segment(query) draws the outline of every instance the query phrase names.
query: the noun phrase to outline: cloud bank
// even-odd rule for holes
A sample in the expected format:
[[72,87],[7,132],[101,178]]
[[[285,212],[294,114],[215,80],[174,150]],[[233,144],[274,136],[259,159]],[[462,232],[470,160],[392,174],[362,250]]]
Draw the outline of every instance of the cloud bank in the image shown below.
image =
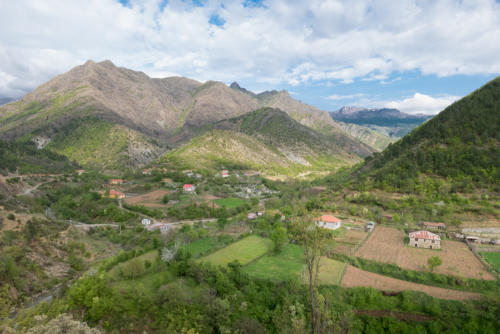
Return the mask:
[[[118,65],[144,71],[153,76],[181,75],[204,81],[210,79],[228,82],[237,79],[261,85],[302,85],[325,80],[347,83],[357,80],[377,80],[383,83],[393,72],[418,71],[439,76],[487,74],[500,73],[500,4],[492,0],[466,0],[418,1],[414,0],[306,1],[279,0],[257,1],[232,1],[130,0],[124,5],[116,0],[44,0],[3,1],[0,5],[0,19],[4,28],[0,32],[0,97],[17,97],[56,75],[90,59],[99,60],[110,59]],[[401,107],[416,111],[422,106],[437,105],[447,99],[414,94],[412,98],[397,102]]]

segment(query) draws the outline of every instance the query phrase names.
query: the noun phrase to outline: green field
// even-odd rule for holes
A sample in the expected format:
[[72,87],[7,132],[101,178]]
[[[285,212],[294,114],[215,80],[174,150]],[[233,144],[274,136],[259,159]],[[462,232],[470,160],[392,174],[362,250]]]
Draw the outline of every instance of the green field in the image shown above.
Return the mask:
[[224,198],[220,199],[217,199],[213,201],[218,205],[222,207],[226,207],[228,209],[236,208],[245,204],[245,200],[238,198]]
[[230,236],[224,236],[221,238],[215,238],[209,237],[201,239],[195,241],[185,245],[184,247],[186,251],[190,252],[193,257],[197,257],[202,254],[204,254],[210,251],[220,247],[233,241],[234,239]]
[[250,236],[228,246],[200,259],[200,261],[209,262],[215,265],[225,265],[237,259],[243,266],[247,264],[261,256],[265,255],[271,249],[271,241],[257,236]]
[[320,269],[318,274],[318,278],[319,284],[328,285],[335,285],[339,284],[342,277],[342,274],[346,265],[345,263],[330,259],[326,258],[322,258],[320,264]]
[[280,254],[265,256],[247,266],[244,270],[246,272],[253,277],[278,281],[283,281],[293,277],[299,278],[304,267],[303,251],[300,246],[292,244],[288,244]]
[[500,252],[482,252],[481,255],[485,258],[487,262],[491,264],[496,271],[500,273]]

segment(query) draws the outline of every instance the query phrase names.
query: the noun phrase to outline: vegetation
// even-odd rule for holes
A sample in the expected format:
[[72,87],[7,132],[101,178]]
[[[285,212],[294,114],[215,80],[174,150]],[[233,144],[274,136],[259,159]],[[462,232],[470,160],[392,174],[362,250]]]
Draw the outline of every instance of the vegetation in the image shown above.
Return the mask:
[[391,145],[382,154],[375,154],[374,158],[367,158],[364,166],[355,173],[357,180],[352,183],[358,187],[365,188],[371,185],[390,191],[401,191],[412,193],[416,191],[420,182],[418,178],[422,175],[445,177],[451,184],[451,191],[469,191],[475,187],[490,188],[498,192],[500,181],[500,151],[497,144],[500,139],[500,117],[497,111],[500,106],[500,78],[497,78],[476,91],[451,105],[439,114],[397,142]]
[[499,273],[500,273],[500,252],[482,252],[481,254],[492,267]]
[[441,265],[442,265],[442,259],[438,256],[430,256],[427,262],[429,266],[431,272],[437,267]]
[[200,259],[201,262],[208,262],[214,265],[225,265],[234,261],[238,261],[241,265],[245,265],[269,252],[271,244],[268,238],[267,239],[255,236],[249,236],[239,241]]

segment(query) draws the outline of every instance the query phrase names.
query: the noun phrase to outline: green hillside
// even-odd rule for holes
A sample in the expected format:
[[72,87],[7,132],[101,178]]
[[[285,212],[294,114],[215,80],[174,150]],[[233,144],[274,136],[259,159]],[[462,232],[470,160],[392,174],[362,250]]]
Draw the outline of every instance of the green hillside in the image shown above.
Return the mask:
[[366,159],[366,163],[354,174],[357,183],[365,185],[369,184],[389,190],[399,190],[412,193],[419,185],[422,176],[436,177],[447,181],[454,191],[466,191],[476,187],[492,187],[496,190],[500,189],[500,78],[496,78],[481,88],[453,104],[432,119],[422,125],[375,157]]
[[127,168],[131,168],[145,164],[152,159],[158,156],[158,148],[147,138],[143,135],[120,125],[113,124],[96,118],[88,117],[90,118],[76,119],[67,124],[67,126],[58,131],[46,148],[65,156],[77,162],[83,166],[92,167],[101,170],[109,169],[120,170]]
[[187,167],[194,167],[210,169],[217,169],[223,166],[228,168],[253,169],[264,171],[271,174],[283,174],[293,176],[306,172],[323,171],[332,171],[341,166],[346,166],[360,161],[360,157],[345,151],[324,135],[302,125],[280,110],[265,108],[237,117],[215,123],[214,128],[195,138],[186,145],[167,154],[165,159]]
[[64,156],[45,149],[40,150],[36,148],[35,144],[30,141],[7,142],[0,140],[0,172],[5,173],[18,171],[21,173],[59,173],[72,171],[77,165],[70,163],[68,159]]

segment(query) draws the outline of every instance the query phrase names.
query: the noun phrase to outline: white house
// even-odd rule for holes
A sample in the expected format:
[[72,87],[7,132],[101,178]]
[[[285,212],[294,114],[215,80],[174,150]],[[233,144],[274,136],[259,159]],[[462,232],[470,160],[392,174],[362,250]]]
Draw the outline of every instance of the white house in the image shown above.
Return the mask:
[[167,233],[171,226],[169,225],[171,224],[163,223],[157,223],[150,225],[146,225],[145,228],[150,231],[160,230],[161,233]]
[[146,226],[151,224],[151,220],[147,218],[143,218],[141,222],[142,224],[142,225]]
[[320,227],[332,230],[336,230],[337,229],[341,226],[341,220],[336,217],[332,215],[323,215],[316,221],[316,225]]

